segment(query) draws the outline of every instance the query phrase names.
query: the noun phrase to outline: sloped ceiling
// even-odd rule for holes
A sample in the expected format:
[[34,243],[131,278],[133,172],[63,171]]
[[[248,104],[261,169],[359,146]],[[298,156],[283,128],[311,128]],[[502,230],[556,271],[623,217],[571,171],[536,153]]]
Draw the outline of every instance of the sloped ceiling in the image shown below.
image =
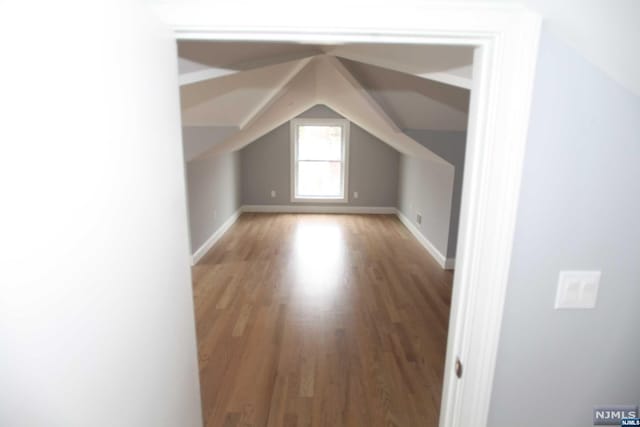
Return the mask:
[[290,76],[297,73],[301,64],[302,60],[283,63],[231,74],[182,86],[181,93],[182,121],[184,125],[201,125],[240,126],[248,120],[258,105],[267,101],[279,90]]
[[461,130],[466,130],[467,124],[469,99],[470,91],[432,80],[354,61],[342,60],[346,67],[360,82],[376,101],[398,125],[402,129]]
[[[640,0],[496,0],[451,0],[461,7],[473,3],[493,4],[521,5],[539,13],[543,17],[545,26],[552,34],[562,40],[624,87],[640,96],[640,55],[637,55],[637,44],[640,39]],[[336,10],[343,14],[347,7],[366,9],[404,7],[410,7],[422,3],[446,3],[450,0],[401,0],[393,2],[378,0],[325,0],[322,5],[323,12],[318,13],[320,19],[326,18],[332,11]],[[268,8],[271,13],[286,13],[299,7],[299,3],[292,0],[273,0],[269,2],[262,2],[255,0],[248,0],[240,2],[226,2],[222,11],[219,1],[210,8],[229,21],[229,16],[240,15],[238,9],[255,11]],[[196,20],[187,18],[190,14],[189,7],[198,1],[170,0],[153,0],[163,8],[166,15],[180,14],[181,18],[187,22]],[[194,8],[200,14],[207,8]]]
[[[238,70],[245,70],[315,55],[323,52],[318,47],[306,45],[287,43],[249,43],[228,41],[215,43],[215,48],[210,42],[202,41],[181,41],[178,46],[178,53],[181,63],[180,73],[195,71],[204,67],[214,67]],[[199,65],[188,67],[188,63]]]
[[[186,147],[187,161],[203,155],[237,150],[317,104],[324,104],[401,152],[442,162],[440,158],[404,133],[402,129],[466,130],[469,91],[464,87],[470,85],[472,53],[471,49],[456,47],[448,51],[443,46],[419,51],[415,46],[386,48],[394,53],[387,58],[379,45],[318,46],[276,43],[246,43],[180,42],[181,97],[183,127],[206,127],[209,133],[225,136],[208,140],[197,139],[198,148]],[[190,144],[191,138],[185,138],[185,144]],[[342,54],[358,61],[342,58]]]
[[182,128],[183,132],[183,140],[189,142],[184,144],[183,150],[184,152],[184,159],[188,162],[197,158],[201,155],[209,151],[213,146],[226,140],[232,135],[238,131],[238,127],[212,126],[187,126]]
[[472,64],[473,48],[461,46],[396,45],[392,47],[382,44],[362,44],[358,45],[348,44],[326,49],[327,53],[343,58],[377,66],[460,87],[470,89],[472,80]]

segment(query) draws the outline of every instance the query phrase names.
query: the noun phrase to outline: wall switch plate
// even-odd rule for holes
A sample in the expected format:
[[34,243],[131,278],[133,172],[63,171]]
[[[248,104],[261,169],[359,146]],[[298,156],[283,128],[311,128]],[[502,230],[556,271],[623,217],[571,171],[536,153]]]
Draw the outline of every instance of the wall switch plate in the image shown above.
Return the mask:
[[421,224],[422,220],[422,216],[421,213],[418,213],[416,217],[416,220],[418,224]]
[[358,199],[359,195],[357,191],[356,190],[353,194],[354,198],[357,199]]
[[271,197],[274,198],[276,197],[276,192],[275,190],[271,190]]
[[555,309],[586,309],[595,308],[601,274],[600,271],[561,271],[559,277],[555,305]]

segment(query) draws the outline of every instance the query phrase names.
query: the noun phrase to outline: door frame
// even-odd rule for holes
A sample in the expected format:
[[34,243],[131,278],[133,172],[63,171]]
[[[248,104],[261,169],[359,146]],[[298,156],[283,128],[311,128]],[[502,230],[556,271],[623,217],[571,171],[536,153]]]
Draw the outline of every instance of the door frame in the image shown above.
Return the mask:
[[[391,8],[376,4],[362,6],[338,4],[334,7],[321,6],[311,13],[303,8],[270,2],[248,6],[239,1],[235,4],[167,3],[155,5],[155,11],[179,40],[214,40],[277,41],[331,44],[336,43],[396,43],[466,45],[475,46],[464,177],[454,283],[452,298],[439,427],[483,427],[487,424],[510,263],[537,54],[541,17],[522,7],[502,4],[436,3],[406,4],[401,0]],[[454,367],[457,357],[464,363],[464,374],[460,380],[455,376]]]

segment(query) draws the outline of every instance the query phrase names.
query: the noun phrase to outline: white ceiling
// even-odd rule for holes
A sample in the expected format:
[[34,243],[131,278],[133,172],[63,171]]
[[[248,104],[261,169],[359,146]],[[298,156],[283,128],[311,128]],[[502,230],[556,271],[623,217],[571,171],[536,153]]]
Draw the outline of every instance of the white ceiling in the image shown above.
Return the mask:
[[289,43],[265,43],[217,42],[213,50],[211,43],[200,41],[183,41],[178,44],[178,62],[181,85],[188,84],[204,80],[235,74],[241,71],[245,71],[306,58],[323,53],[321,49],[314,46]]
[[[211,42],[201,41],[180,41],[178,45],[178,58],[200,64],[206,66],[239,70],[245,70],[281,62],[285,62],[322,53],[318,47],[307,45],[287,43],[261,43],[257,42],[249,43],[228,41],[224,42],[217,42],[213,50]],[[179,73],[194,71],[194,69],[182,66]]]
[[[459,3],[463,8],[465,3],[506,4],[522,5],[539,13],[543,17],[545,26],[550,32],[560,38],[616,81],[634,93],[640,96],[640,57],[637,45],[640,38],[640,1],[636,0],[442,0],[397,0],[392,3],[387,0],[325,0],[322,5],[323,10],[317,13],[323,18],[328,16],[325,11],[334,9],[338,11],[344,10],[347,5],[352,8],[388,8],[397,5],[409,8],[420,3]],[[247,16],[253,13],[257,17],[250,22],[260,22],[260,17],[266,15],[265,8],[275,11],[289,11],[292,17],[299,8],[299,2],[292,0],[272,0],[265,2],[254,0],[236,0],[232,2],[221,1],[215,5],[217,9],[225,5],[227,11],[235,10],[229,5],[241,5]],[[179,7],[171,10],[182,10],[186,4],[202,4],[197,0],[153,0],[157,4]]]
[[181,96],[182,118],[183,125],[213,126],[239,126],[243,124],[254,109],[272,95],[281,83],[298,65],[297,60],[227,75],[181,86]]
[[[226,131],[215,133],[224,137],[211,142],[211,151],[236,150],[314,105],[325,104],[401,151],[408,152],[421,151],[421,146],[403,133],[401,129],[466,130],[469,97],[470,73],[473,54],[472,49],[464,47],[353,44],[338,46],[277,43],[227,42],[190,42],[179,42],[182,119],[184,126],[208,127],[214,133],[216,126]],[[200,140],[197,150],[185,149],[191,156],[206,154],[206,145]],[[236,129],[236,133],[228,133],[228,129]],[[421,153],[429,158],[431,153]]]
[[469,97],[469,90],[383,68],[347,60],[342,60],[348,70],[354,75],[398,126],[403,129],[458,130],[463,131],[467,129]]
[[[319,55],[309,60],[300,60],[304,65],[293,77],[256,112],[248,122],[223,140],[212,137],[204,150],[200,140],[198,150],[200,155],[220,153],[238,150],[315,105],[322,104],[327,106],[399,151],[408,154],[442,163],[442,159],[404,133],[375,101],[356,79],[337,58],[329,55]],[[213,132],[218,126],[208,125],[209,131]],[[185,152],[195,152],[189,147],[185,147]]]
[[358,44],[349,44],[324,49],[328,53],[340,57],[410,74],[470,89],[472,78],[472,66],[473,48],[461,46],[447,46],[435,45],[431,46],[419,45]]

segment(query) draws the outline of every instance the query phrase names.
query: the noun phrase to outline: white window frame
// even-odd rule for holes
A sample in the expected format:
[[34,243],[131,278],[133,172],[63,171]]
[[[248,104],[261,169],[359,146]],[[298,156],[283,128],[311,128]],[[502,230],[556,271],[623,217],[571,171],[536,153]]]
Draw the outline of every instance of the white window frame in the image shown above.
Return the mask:
[[[343,119],[336,119],[330,118],[326,119],[306,118],[294,119],[290,121],[291,162],[290,166],[291,176],[291,202],[298,203],[347,203],[349,200],[348,196],[349,192],[348,186],[349,180],[349,159],[350,121]],[[342,173],[341,180],[343,192],[342,196],[336,197],[329,197],[321,196],[319,197],[297,196],[298,155],[297,145],[298,135],[298,128],[301,126],[338,126],[342,128]]]

